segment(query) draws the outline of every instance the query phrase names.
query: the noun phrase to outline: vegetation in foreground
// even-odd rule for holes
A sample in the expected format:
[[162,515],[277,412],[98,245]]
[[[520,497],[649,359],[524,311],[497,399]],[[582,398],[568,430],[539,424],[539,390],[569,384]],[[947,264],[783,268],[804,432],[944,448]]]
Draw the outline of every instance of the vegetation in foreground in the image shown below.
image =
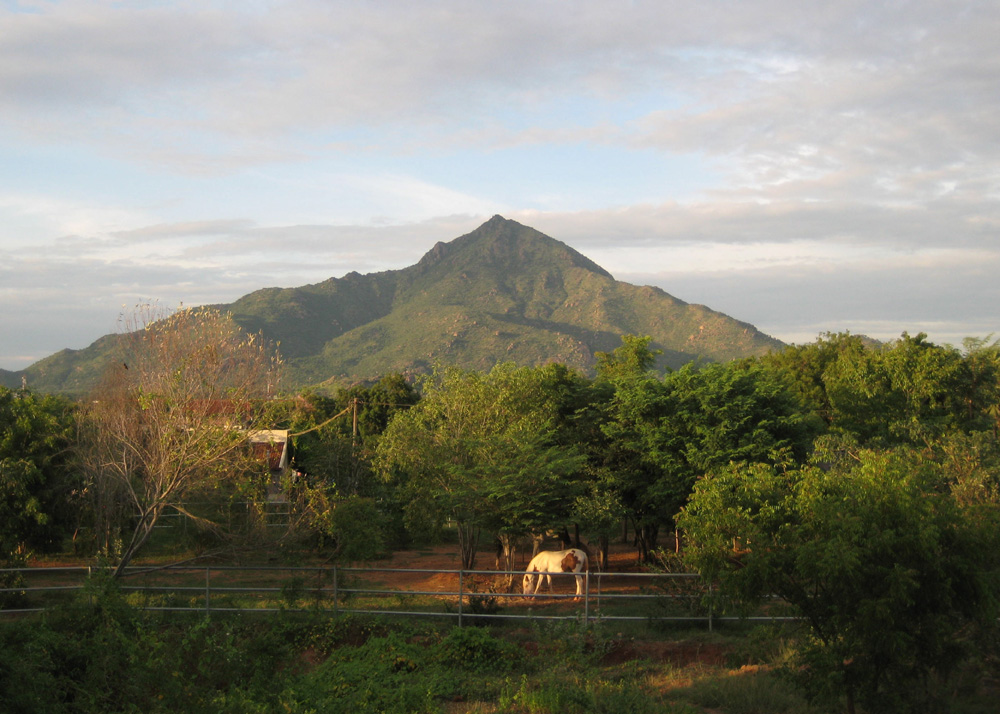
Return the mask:
[[[625,336],[621,348],[600,356],[595,380],[556,363],[535,369],[502,364],[483,374],[442,366],[415,388],[398,375],[330,400],[314,395],[272,399],[271,349],[246,340],[213,313],[188,313],[148,325],[143,339],[87,403],[74,405],[21,392],[0,392],[0,559],[16,566],[33,550],[54,552],[71,534],[74,550],[124,568],[169,507],[196,525],[202,550],[279,548],[297,543],[330,560],[364,558],[419,538],[433,539],[447,523],[457,529],[463,562],[470,569],[481,536],[499,541],[505,559],[547,527],[579,529],[602,556],[624,520],[632,527],[640,560],[650,564],[668,547],[681,546],[671,565],[712,577],[733,612],[778,592],[806,625],[789,648],[787,670],[815,706],[865,713],[955,710],[965,673],[981,666],[980,685],[995,671],[1000,563],[1000,341],[968,340],[964,352],[928,343],[922,335],[875,349],[846,334],[763,358],[720,365],[692,365],[659,376],[649,338]],[[126,682],[112,681],[83,655],[51,667],[40,661],[61,647],[21,634],[5,666],[17,681],[33,672],[65,701],[100,701],[89,710],[121,710],[137,699],[128,688],[177,670],[182,690],[198,677],[170,661],[189,629],[101,615],[81,646],[136,672]],[[266,696],[250,686],[257,670],[219,680],[204,709],[338,711],[342,706],[327,685],[365,656],[353,653],[344,663],[332,655],[301,671],[277,667]],[[603,672],[530,668],[531,659],[486,704],[505,711],[601,709]],[[278,484],[259,458],[228,458],[255,451],[239,433],[257,425],[282,426],[295,437],[299,479]],[[398,683],[420,681],[419,696],[398,706],[418,711],[447,702],[448,690],[408,676]],[[276,531],[268,520],[271,497],[281,495],[288,522]],[[393,665],[422,677],[436,668],[406,654]],[[253,640],[235,636],[226,663],[253,655]],[[549,704],[549,675],[566,691]],[[400,644],[380,643],[380,653],[412,644],[404,632]],[[126,689],[119,702],[99,700],[117,687]],[[392,710],[363,700],[351,709]],[[347,679],[340,688],[353,693],[359,680]],[[630,678],[628,695],[645,690]],[[72,619],[61,624],[77,641]],[[16,587],[16,570],[3,574]]]
[[[585,631],[577,623],[565,622],[493,627],[445,627],[392,619],[283,612],[275,616],[162,617],[145,614],[129,606],[114,580],[102,577],[89,581],[88,590],[69,605],[38,616],[0,622],[0,712],[101,713],[311,713],[329,712],[566,714],[600,712],[690,714],[818,714],[842,710],[843,702],[836,695],[808,702],[798,685],[797,649],[809,646],[807,632],[794,626],[740,627],[720,633],[691,630],[657,631],[643,624],[618,626],[613,631],[600,624]],[[950,712],[990,712],[993,701],[980,685],[988,663],[981,657],[968,661],[943,694],[951,703]]]
[[726,667],[693,666],[685,668],[641,658],[625,661],[615,657],[616,642],[595,631],[583,634],[575,624],[506,632],[476,627],[441,629],[377,620],[296,617],[289,614],[262,622],[254,617],[174,621],[146,619],[127,606],[110,583],[99,583],[73,606],[38,618],[0,624],[0,710],[7,712],[441,712],[697,712],[708,706],[720,711],[811,711],[781,676],[759,667],[735,677]]

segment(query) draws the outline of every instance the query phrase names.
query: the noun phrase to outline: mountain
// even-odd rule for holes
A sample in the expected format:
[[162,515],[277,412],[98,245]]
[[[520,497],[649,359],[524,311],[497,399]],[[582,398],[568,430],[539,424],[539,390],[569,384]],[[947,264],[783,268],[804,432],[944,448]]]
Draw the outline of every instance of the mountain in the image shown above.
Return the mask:
[[[363,275],[354,272],[313,285],[258,290],[222,307],[242,326],[278,342],[289,369],[284,383],[289,390],[322,383],[336,384],[377,377],[392,371],[424,372],[437,362],[487,370],[501,360],[533,365],[556,361],[590,371],[596,351],[610,351],[620,345],[622,334],[650,335],[653,347],[664,351],[658,367],[677,367],[692,360],[724,361],[780,349],[784,345],[747,324],[701,305],[688,304],[655,287],[637,286],[615,280],[608,272],[572,248],[527,226],[496,216],[471,233],[434,247],[416,264],[407,268]],[[26,369],[29,385],[38,390],[78,392],[91,383],[107,357],[113,336],[107,336],[81,351],[64,350]],[[11,373],[19,385],[21,373]]]

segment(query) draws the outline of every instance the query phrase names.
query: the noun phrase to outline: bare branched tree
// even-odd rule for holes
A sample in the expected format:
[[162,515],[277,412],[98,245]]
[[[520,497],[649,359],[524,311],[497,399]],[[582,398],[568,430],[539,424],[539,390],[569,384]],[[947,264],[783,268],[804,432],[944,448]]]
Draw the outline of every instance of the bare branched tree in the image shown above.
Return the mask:
[[[262,477],[263,466],[255,459],[247,438],[253,431],[266,427],[268,399],[276,388],[280,360],[275,349],[258,336],[245,334],[229,317],[209,308],[183,308],[171,313],[155,306],[141,305],[124,319],[118,354],[81,414],[82,460],[90,474],[99,518],[104,520],[104,548],[116,562],[118,576],[147,541],[165,509],[173,508],[194,518],[187,508],[189,498],[237,483],[254,473]],[[127,513],[117,547],[112,547],[114,523],[122,524],[121,512]]]

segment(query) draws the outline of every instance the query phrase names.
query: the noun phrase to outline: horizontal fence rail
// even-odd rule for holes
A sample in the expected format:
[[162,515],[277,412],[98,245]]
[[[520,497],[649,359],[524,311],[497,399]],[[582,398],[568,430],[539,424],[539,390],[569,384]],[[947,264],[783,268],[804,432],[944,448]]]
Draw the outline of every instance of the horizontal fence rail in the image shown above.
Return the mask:
[[[469,620],[579,620],[584,626],[595,621],[647,621],[703,623],[711,630],[715,623],[730,620],[787,620],[779,605],[753,618],[720,617],[714,613],[711,584],[691,573],[584,572],[581,595],[577,598],[572,574],[553,574],[553,593],[520,594],[522,571],[406,569],[395,568],[171,565],[159,567],[127,567],[119,586],[131,604],[141,610],[165,612],[259,612],[298,611],[448,618],[460,625]],[[85,582],[99,570],[87,567],[0,569],[0,615],[39,612],[66,602],[85,588]]]

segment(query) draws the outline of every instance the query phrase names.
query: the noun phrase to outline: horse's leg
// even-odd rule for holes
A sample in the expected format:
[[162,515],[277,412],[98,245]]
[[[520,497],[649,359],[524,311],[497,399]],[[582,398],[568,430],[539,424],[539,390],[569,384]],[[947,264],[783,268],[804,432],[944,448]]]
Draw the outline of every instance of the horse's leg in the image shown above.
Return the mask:
[[547,579],[547,583],[550,594],[550,595],[554,593],[552,583],[552,577],[550,573],[546,573],[544,577]]

